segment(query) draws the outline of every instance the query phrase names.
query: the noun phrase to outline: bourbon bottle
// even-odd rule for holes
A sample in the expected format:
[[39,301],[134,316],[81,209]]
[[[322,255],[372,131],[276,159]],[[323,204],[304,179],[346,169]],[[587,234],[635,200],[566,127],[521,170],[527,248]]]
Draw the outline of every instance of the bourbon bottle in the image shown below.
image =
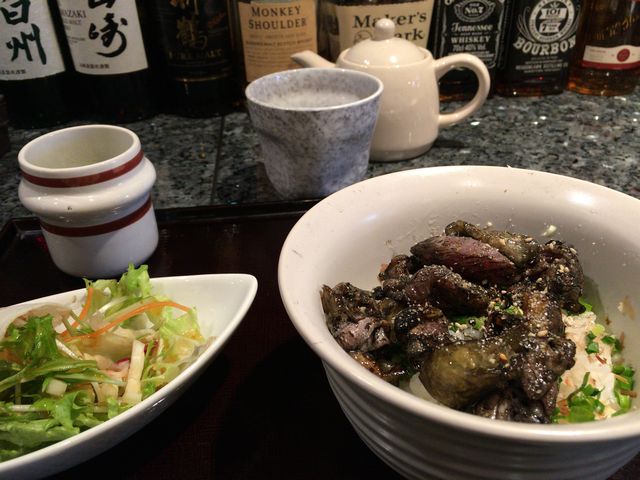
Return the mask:
[[576,43],[576,35],[581,8],[581,0],[524,0],[514,2],[510,18],[510,31],[506,42],[504,63],[498,74],[497,93],[504,96],[533,96],[562,93],[566,86],[571,56]]
[[[485,63],[490,74],[493,92],[495,72],[497,68],[506,31],[507,7],[511,0],[438,0],[435,5],[430,34],[429,49],[435,58],[440,58],[448,55],[460,53],[469,53],[477,56]],[[477,77],[467,69],[455,69],[445,75],[439,82],[440,101],[460,100],[471,98],[475,93],[478,86]]]
[[580,25],[577,40],[577,44],[571,67],[568,88],[579,93],[608,96],[628,94],[633,91],[638,81],[640,72],[640,2],[632,0],[588,0],[585,5],[585,12]]

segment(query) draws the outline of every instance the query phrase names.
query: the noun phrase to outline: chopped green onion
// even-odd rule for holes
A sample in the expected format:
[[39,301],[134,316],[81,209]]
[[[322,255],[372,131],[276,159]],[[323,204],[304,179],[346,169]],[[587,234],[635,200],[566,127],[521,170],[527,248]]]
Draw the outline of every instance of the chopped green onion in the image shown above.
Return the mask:
[[601,352],[600,351],[599,345],[596,341],[593,341],[589,342],[586,348],[586,352],[589,354],[593,354]]

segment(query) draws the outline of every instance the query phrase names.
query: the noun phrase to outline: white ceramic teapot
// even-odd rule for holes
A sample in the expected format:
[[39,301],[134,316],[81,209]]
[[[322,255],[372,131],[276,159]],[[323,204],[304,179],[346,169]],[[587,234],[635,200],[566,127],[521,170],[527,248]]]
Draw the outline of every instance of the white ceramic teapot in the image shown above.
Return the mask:
[[[406,40],[394,37],[395,26],[392,20],[384,18],[376,21],[373,39],[364,40],[341,53],[335,65],[309,50],[291,55],[294,61],[304,67],[329,67],[334,66],[366,72],[378,77],[384,85],[379,115],[371,148],[371,161],[395,161],[415,157],[427,151],[432,145],[437,137],[439,129],[459,122],[475,111],[484,103],[490,88],[489,72],[483,62],[476,56],[469,54],[456,54],[434,60],[430,52]],[[451,113],[440,114],[438,80],[450,70],[459,67],[470,68],[478,78],[479,86],[475,95],[469,103]]]

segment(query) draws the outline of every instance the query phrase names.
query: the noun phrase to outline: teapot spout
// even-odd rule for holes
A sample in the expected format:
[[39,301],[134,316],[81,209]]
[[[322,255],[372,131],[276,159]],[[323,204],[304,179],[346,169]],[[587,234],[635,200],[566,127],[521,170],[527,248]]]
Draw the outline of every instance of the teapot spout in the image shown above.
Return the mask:
[[291,59],[301,66],[304,67],[323,67],[321,68],[335,67],[335,64],[328,61],[319,55],[309,50],[298,52],[291,55]]

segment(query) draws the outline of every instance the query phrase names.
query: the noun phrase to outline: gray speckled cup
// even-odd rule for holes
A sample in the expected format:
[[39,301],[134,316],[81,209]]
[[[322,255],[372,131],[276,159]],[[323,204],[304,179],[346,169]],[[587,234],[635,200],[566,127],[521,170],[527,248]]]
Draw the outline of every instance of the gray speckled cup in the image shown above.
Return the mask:
[[381,81],[369,74],[337,68],[307,68],[274,73],[255,80],[246,89],[250,118],[259,138],[267,176],[277,191],[285,198],[322,197],[363,179],[369,163],[369,151],[376,122],[383,85]]

